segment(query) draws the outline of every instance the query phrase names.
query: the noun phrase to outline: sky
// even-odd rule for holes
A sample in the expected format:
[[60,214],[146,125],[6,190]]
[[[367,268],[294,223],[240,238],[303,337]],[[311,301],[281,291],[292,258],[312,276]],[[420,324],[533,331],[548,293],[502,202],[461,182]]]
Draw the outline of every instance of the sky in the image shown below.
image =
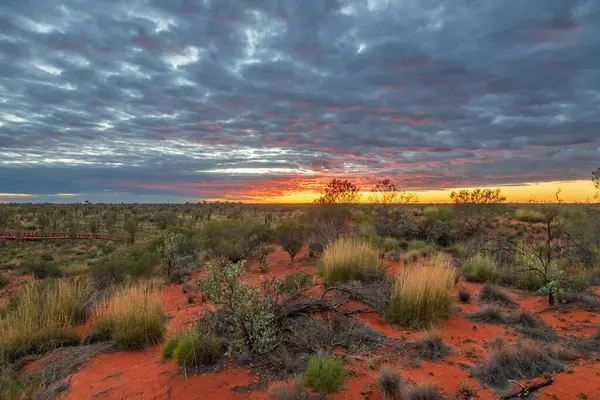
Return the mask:
[[201,0],[1,0],[0,5],[0,201],[179,202],[209,200],[260,202],[309,202],[331,178],[348,178],[367,192],[379,179],[390,178],[405,190],[418,191],[422,201],[444,201],[448,188],[504,186],[512,202],[548,196],[560,186],[576,201],[592,196],[591,171],[600,167],[600,2],[596,0]]

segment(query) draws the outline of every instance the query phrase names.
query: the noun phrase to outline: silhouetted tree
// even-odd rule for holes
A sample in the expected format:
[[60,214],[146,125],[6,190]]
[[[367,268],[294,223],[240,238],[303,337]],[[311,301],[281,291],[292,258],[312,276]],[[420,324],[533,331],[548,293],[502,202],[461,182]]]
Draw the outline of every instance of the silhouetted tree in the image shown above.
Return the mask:
[[409,204],[418,201],[417,195],[413,193],[401,191],[390,179],[386,179],[379,182],[373,187],[369,200],[373,203],[378,204]]
[[358,203],[361,197],[358,187],[354,184],[347,180],[343,180],[333,179],[326,187],[322,196],[314,202],[316,203],[327,204],[340,203],[338,204]]
[[464,189],[457,192],[453,190],[450,195],[451,200],[454,202],[461,229],[465,234],[471,235],[479,233],[483,230],[487,221],[492,217],[496,210],[498,205],[505,201],[506,197],[502,195],[501,189],[480,189],[468,190]]

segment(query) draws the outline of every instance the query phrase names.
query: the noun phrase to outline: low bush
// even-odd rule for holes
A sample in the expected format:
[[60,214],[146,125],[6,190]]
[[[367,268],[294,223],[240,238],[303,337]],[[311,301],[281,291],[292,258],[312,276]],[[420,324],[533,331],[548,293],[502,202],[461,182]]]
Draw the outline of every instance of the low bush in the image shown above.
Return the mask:
[[436,331],[426,333],[419,341],[414,343],[414,347],[418,355],[425,360],[437,360],[442,359],[451,353],[451,348],[445,344],[440,333]]
[[508,316],[504,309],[498,305],[492,304],[481,306],[476,312],[467,315],[469,319],[476,322],[492,323],[499,324],[506,324]]
[[190,331],[182,337],[181,337],[172,353],[173,359],[179,364],[181,368],[193,370],[202,366],[213,365],[223,357],[223,352],[220,340],[214,334],[206,332],[200,332],[195,329]]
[[169,336],[162,346],[160,352],[161,358],[166,359],[171,358],[175,349],[176,349],[183,336],[178,334],[173,335]]
[[459,295],[459,299],[461,303],[469,303],[471,297],[471,293],[467,290],[463,288],[461,290],[460,288],[458,295]]
[[339,358],[333,357],[328,357],[314,356],[309,360],[307,369],[303,376],[303,381],[305,385],[311,388],[318,393],[327,394],[335,393],[343,388],[345,378],[345,374],[342,362]]
[[54,278],[62,276],[62,272],[57,262],[50,260],[38,259],[40,260],[26,260],[20,263],[20,267],[24,273],[29,274],[33,274],[36,279]]
[[375,222],[375,226],[377,234],[382,237],[389,237],[409,239],[415,238],[417,233],[417,227],[412,214],[399,209],[389,209],[386,208],[378,210]]
[[519,221],[523,222],[534,223],[539,223],[544,221],[544,216],[542,213],[531,208],[525,208],[521,207],[516,210],[514,214],[514,218]]
[[0,274],[0,289],[4,288],[4,287],[9,285],[11,281],[10,280],[9,278],[4,276]]
[[452,312],[452,293],[455,283],[455,274],[449,257],[439,253],[431,260],[430,265],[404,267],[396,278],[395,287],[391,296],[387,312],[387,318],[392,322],[414,327],[423,327],[447,318]]
[[286,276],[281,283],[280,290],[284,293],[293,293],[300,292],[304,289],[310,287],[313,283],[313,276],[307,273],[302,272],[298,272],[293,274]]
[[296,379],[290,384],[283,382],[274,383],[268,393],[276,400],[318,400],[322,397],[307,393],[300,379]]
[[309,246],[309,256],[312,257],[319,257],[323,253],[324,249],[325,248],[323,244],[319,242],[310,242],[308,248]]
[[150,283],[135,287],[119,289],[110,299],[95,308],[93,331],[108,331],[111,338],[118,347],[127,350],[142,349],[160,342],[164,333],[164,315],[160,298]]
[[154,265],[158,264],[157,254],[150,245],[140,245],[133,245],[125,249],[114,252],[90,264],[90,272],[96,286],[100,288],[104,288],[123,282],[128,276],[133,277],[148,277],[153,273]]
[[420,384],[422,385],[412,386],[408,391],[405,400],[442,400],[445,398],[436,385],[432,384]]
[[489,302],[498,303],[510,307],[515,307],[516,305],[515,301],[508,294],[497,287],[492,285],[486,284],[481,288],[479,295],[479,300],[483,302]]
[[323,254],[320,265],[320,272],[328,283],[355,280],[365,281],[383,278],[384,272],[379,257],[379,250],[367,241],[356,237],[342,237],[326,248]]
[[491,355],[487,361],[477,367],[476,371],[476,375],[482,383],[498,388],[506,387],[509,380],[527,380],[539,377],[547,373],[557,373],[563,371],[564,365],[555,352],[547,348],[541,348],[530,344],[526,344],[519,347],[504,347],[497,350]]
[[92,289],[89,279],[80,277],[72,279],[44,282],[33,282],[26,285],[15,302],[10,305],[6,314],[0,321],[0,346],[8,349],[49,349],[42,344],[46,341],[55,343],[47,337],[60,337],[67,336],[72,337],[68,330],[85,319],[87,306],[92,294]]
[[391,237],[385,237],[382,242],[382,246],[385,251],[396,250],[400,249],[400,242],[398,239]]
[[282,222],[280,226],[276,229],[275,233],[277,241],[280,245],[290,256],[290,263],[293,263],[295,257],[302,249],[307,239],[310,232],[308,226],[305,225],[293,219],[289,219]]
[[402,386],[401,388],[402,381],[400,375],[394,372],[393,370],[386,369],[381,372],[379,378],[379,383],[381,390],[382,395],[384,399],[388,399],[393,400],[400,399],[402,391]]
[[489,282],[497,282],[499,277],[497,267],[494,259],[488,256],[477,254],[466,261],[461,268],[461,272],[467,282],[478,282],[482,283]]
[[226,220],[213,220],[207,223],[205,227],[205,247],[210,257],[215,258],[223,257],[232,262],[238,262],[246,258],[261,246],[270,242],[273,238],[273,234],[268,225],[259,224],[250,220],[238,219],[228,219]]

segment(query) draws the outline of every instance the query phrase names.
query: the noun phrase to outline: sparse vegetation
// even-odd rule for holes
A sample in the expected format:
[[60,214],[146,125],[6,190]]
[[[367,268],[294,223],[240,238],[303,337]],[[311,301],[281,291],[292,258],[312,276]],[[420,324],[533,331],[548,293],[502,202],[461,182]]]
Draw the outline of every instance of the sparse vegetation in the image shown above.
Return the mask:
[[482,302],[487,302],[498,303],[508,307],[515,307],[516,305],[515,301],[505,292],[496,286],[487,284],[481,288],[479,295],[479,300]]
[[521,207],[516,210],[514,216],[518,221],[532,223],[539,223],[544,221],[544,217],[543,214],[531,208],[525,208]]
[[387,317],[390,321],[413,327],[425,327],[432,323],[436,323],[446,318],[451,314],[452,306],[452,293],[455,282],[455,274],[449,258],[439,252],[428,265],[416,266],[410,266],[402,269],[396,278],[395,287],[390,300],[387,313]]
[[419,385],[410,387],[404,400],[442,400],[445,398],[436,385],[432,384],[423,384]]
[[451,351],[448,345],[445,344],[441,335],[438,331],[432,331],[426,333],[421,339],[414,344],[415,351],[420,357],[426,360],[436,360],[441,359],[448,355]]
[[379,379],[379,383],[383,397],[384,399],[395,400],[400,398],[402,391],[402,383],[401,376],[393,371],[394,370],[386,369],[380,372]]
[[215,363],[221,359],[224,353],[219,339],[213,333],[207,332],[203,332],[193,329],[178,339],[177,344],[172,353],[173,358],[184,370],[193,370],[202,366],[211,365]]
[[276,230],[276,237],[278,242],[281,246],[290,256],[290,263],[293,263],[294,259],[303,247],[310,233],[308,227],[295,220],[285,220]]

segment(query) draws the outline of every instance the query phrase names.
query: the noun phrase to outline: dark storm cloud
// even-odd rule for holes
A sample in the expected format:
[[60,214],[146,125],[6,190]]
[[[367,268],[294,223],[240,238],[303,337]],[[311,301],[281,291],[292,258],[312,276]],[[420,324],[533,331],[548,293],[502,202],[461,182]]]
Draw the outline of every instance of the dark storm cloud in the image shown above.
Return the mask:
[[6,1],[0,7],[0,193],[93,193],[103,200],[117,193],[128,199],[146,195],[249,198],[315,188],[325,178],[348,175],[366,184],[382,176],[393,177],[411,189],[586,178],[600,158],[600,3],[593,0],[492,1],[446,0],[330,0],[326,1],[216,0],[58,1]]

